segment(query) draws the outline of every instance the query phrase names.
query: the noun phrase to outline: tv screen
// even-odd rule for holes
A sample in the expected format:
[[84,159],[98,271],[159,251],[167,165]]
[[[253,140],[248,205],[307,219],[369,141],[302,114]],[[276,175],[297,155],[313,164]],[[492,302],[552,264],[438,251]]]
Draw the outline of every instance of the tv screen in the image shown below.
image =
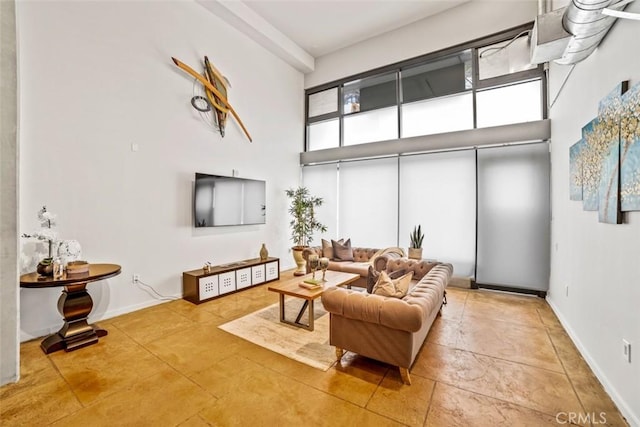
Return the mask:
[[229,226],[238,225],[264,224],[266,217],[266,188],[265,181],[196,173],[195,178],[194,203],[194,222],[196,228],[203,227]]

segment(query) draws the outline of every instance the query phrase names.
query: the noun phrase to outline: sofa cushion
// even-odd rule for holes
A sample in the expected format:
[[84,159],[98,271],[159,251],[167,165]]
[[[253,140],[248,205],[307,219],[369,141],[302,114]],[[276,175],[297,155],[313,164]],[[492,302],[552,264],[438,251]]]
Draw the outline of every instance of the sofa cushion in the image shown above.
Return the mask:
[[[377,281],[380,275],[380,272],[375,270],[370,264],[368,268],[367,281],[367,292],[372,293],[373,288]],[[392,272],[388,274],[390,279],[396,279],[402,276],[406,273],[406,270],[402,269],[398,270]]]
[[378,295],[398,298],[402,298],[407,294],[413,273],[412,271],[396,279],[391,279],[384,270],[382,271],[376,283],[373,288],[372,293]]
[[330,261],[329,266],[329,270],[338,271],[349,273],[358,274],[362,277],[366,279],[368,272],[369,263],[346,262],[334,261]]
[[350,239],[348,239],[342,243],[338,241],[332,240],[333,258],[334,260],[343,261],[354,261],[353,252],[351,247],[351,243]]
[[[324,239],[321,239],[322,247],[322,256],[331,259],[334,257],[333,252],[333,247],[331,242]],[[343,244],[345,239],[341,239],[337,242]]]

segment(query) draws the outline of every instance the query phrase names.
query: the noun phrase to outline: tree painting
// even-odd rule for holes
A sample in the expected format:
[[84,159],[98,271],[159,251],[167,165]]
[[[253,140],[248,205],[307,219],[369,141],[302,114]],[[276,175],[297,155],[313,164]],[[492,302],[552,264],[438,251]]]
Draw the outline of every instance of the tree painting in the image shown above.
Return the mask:
[[621,167],[620,173],[621,185],[621,211],[635,211],[640,210],[640,82],[631,88],[622,98],[621,138],[620,145],[621,159],[620,157]]

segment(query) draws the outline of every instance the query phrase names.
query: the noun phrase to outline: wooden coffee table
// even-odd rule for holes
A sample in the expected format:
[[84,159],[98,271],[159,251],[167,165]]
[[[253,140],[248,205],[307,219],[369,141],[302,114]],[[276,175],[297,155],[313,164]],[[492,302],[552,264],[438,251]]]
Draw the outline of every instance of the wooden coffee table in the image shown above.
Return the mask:
[[[308,274],[304,276],[296,276],[290,279],[280,281],[275,283],[268,287],[268,290],[279,293],[280,322],[312,331],[314,330],[314,300],[320,297],[325,289],[329,287],[342,286],[346,286],[358,280],[360,276],[357,274],[333,271],[327,270],[325,277],[326,281],[323,285],[316,289],[307,289],[298,285],[304,281],[311,278],[313,274]],[[285,314],[285,296],[291,296],[303,299],[304,302],[297,316],[295,321],[287,320]],[[308,311],[308,324],[301,323],[300,320],[306,308]],[[320,278],[323,274],[317,271],[316,278]]]

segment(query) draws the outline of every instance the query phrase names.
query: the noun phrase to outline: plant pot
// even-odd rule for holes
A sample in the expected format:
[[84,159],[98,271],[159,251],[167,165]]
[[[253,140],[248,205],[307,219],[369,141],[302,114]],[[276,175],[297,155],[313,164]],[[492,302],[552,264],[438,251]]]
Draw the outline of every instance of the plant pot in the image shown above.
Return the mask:
[[303,246],[296,246],[292,248],[294,260],[298,268],[292,273],[296,276],[301,276],[306,274],[306,261],[303,256],[303,250],[306,248]]
[[417,260],[421,260],[422,258],[422,248],[408,248],[408,258]]
[[53,276],[53,269],[52,258],[44,258],[37,266],[37,270],[36,268],[37,273],[41,275],[42,276]]

